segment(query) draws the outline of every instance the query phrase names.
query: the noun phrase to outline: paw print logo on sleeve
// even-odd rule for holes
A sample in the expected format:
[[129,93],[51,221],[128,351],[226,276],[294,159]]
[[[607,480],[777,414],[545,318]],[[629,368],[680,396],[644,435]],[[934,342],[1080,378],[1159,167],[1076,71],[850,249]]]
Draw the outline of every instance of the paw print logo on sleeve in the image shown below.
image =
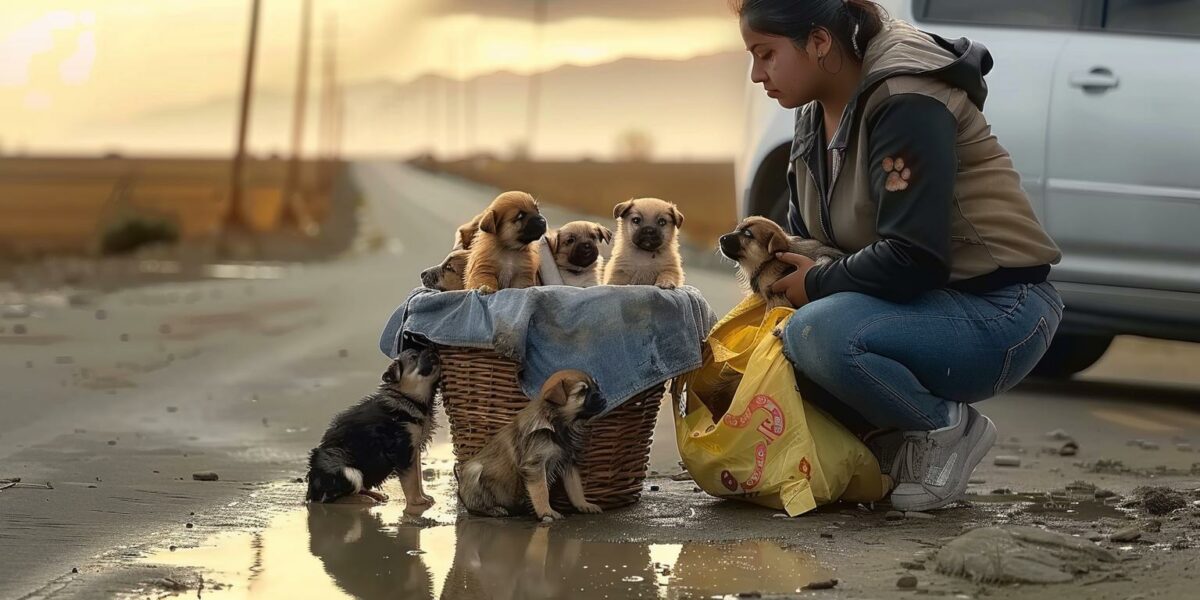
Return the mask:
[[887,176],[885,184],[885,190],[889,192],[899,192],[907,189],[912,176],[911,168],[906,168],[905,161],[901,158],[885,157],[882,162],[882,167]]

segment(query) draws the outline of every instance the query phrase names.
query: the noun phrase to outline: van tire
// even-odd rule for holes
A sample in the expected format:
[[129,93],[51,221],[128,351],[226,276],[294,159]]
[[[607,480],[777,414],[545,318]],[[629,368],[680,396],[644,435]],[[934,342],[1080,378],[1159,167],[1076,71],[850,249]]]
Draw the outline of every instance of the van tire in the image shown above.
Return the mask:
[[1107,351],[1113,340],[1113,335],[1075,334],[1058,333],[1054,338],[1044,356],[1031,373],[1031,377],[1050,379],[1065,380],[1095,364]]

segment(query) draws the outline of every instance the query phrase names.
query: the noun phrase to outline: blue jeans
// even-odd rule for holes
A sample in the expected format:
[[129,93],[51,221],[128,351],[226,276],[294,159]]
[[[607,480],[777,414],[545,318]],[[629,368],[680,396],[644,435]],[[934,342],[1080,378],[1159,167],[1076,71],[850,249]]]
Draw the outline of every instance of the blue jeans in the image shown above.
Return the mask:
[[929,292],[904,305],[857,293],[839,293],[813,302],[797,310],[783,333],[784,351],[799,373],[833,396],[817,403],[854,429],[854,424],[911,431],[938,429],[947,426],[947,402],[973,403],[1007,391],[1028,375],[1044,354],[1061,321],[1063,306],[1059,293],[1048,283],[1014,285],[981,296],[943,288]]

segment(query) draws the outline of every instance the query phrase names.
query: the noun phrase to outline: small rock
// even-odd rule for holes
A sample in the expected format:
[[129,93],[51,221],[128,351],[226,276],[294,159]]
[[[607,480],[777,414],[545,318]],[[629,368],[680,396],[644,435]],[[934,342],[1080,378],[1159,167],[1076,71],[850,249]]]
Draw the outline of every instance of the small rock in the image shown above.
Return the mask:
[[991,491],[991,495],[1010,495],[1014,492],[1009,488],[996,488]]
[[926,520],[933,519],[936,517],[932,514],[923,512],[913,511],[904,511],[904,517],[910,519],[915,519]]
[[1161,532],[1163,523],[1160,519],[1150,519],[1144,523],[1142,528],[1144,532],[1151,533],[1156,533]]
[[1021,467],[1021,460],[1018,456],[1004,455],[995,457],[993,465],[1003,467]]
[[673,481],[689,481],[693,479],[689,472],[685,470],[675,474],[670,477]]
[[649,491],[654,492],[660,491],[660,486],[658,485],[652,485],[650,486],[649,487]]
[[912,575],[907,575],[900,577],[897,581],[896,586],[901,589],[915,589],[918,584],[918,578]]
[[1142,535],[1141,529],[1135,526],[1123,529],[1112,534],[1109,539],[1114,542],[1130,542],[1138,540]]
[[694,492],[692,493],[699,493],[703,491],[700,487],[696,486],[694,486],[692,491]]
[[1151,487],[1147,488],[1140,488],[1134,491],[1142,498],[1142,506],[1152,515],[1161,516],[1185,507],[1187,503],[1185,496],[1181,493],[1166,487]]
[[25,325],[21,324],[17,324],[12,327],[12,333],[16,335],[23,335],[27,333],[27,329]]
[[304,479],[299,477],[292,479],[293,484],[294,483],[304,483]]
[[105,320],[108,315],[106,310],[102,309],[97,309],[95,312],[95,319],[100,320]]
[[92,489],[98,488],[98,486],[93,484],[89,484],[88,486],[87,484],[87,488]]
[[1058,451],[1059,456],[1075,456],[1078,451],[1078,444],[1072,441],[1069,441],[1062,446]]
[[80,573],[77,567],[73,567],[71,571],[74,574]]
[[921,571],[925,571],[925,565],[922,563],[914,561],[902,561],[900,564],[901,567],[908,570]]
[[167,406],[165,410],[169,413],[174,413],[178,412],[178,407],[174,406]]
[[218,481],[219,477],[217,473],[213,472],[197,472],[192,474],[192,479],[196,481]]
[[736,594],[736,598],[747,598],[751,599],[762,598],[762,593],[757,591],[749,591],[747,592],[740,592]]
[[787,519],[791,517],[787,514],[785,513],[776,513],[772,515],[772,518],[779,519]]
[[1176,449],[1181,452],[1193,452],[1194,450],[1190,443],[1176,443]]
[[1095,499],[1103,499],[1110,498],[1116,496],[1116,493],[1110,490],[1104,489],[1098,489],[1094,494]]
[[108,442],[107,440],[107,445],[112,446],[113,446],[117,445],[117,441],[113,440],[109,440]]
[[1159,450],[1160,446],[1156,443],[1146,441],[1141,444],[1141,448],[1145,450],[1154,451]]
[[1069,433],[1062,429],[1057,429],[1047,433],[1046,437],[1050,439],[1055,440],[1063,441],[1072,440],[1073,438]]
[[423,479],[428,482],[433,481],[436,477],[436,471],[431,468],[425,468],[422,473]]
[[344,358],[348,357],[348,350],[346,349],[340,349],[338,353],[339,358]]
[[838,579],[829,579],[820,581],[810,582],[802,587],[803,590],[822,590],[833,589],[838,585],[839,581]]
[[118,339],[122,342],[127,342],[131,339],[130,338],[129,334],[125,333],[121,333]]
[[187,529],[191,529],[194,527],[193,523],[188,522],[188,523],[184,524]]
[[827,532],[823,532],[819,534],[820,538],[827,539],[833,539],[834,537],[835,536],[831,533]]
[[904,513],[898,511],[892,510],[894,511],[888,511],[885,515],[885,519],[889,521],[898,521],[904,519]]
[[169,551],[173,552],[178,548],[174,545],[170,545],[169,547]]

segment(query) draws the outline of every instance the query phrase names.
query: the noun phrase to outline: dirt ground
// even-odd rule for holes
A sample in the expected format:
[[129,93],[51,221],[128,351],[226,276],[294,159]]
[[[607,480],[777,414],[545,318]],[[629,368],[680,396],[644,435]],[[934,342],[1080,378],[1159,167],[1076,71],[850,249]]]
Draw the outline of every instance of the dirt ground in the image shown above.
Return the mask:
[[[1200,558],[1200,371],[1196,345],[1121,338],[1101,362],[1072,382],[1029,382],[979,408],[996,421],[1002,437],[975,473],[965,502],[934,514],[895,515],[888,506],[835,505],[791,520],[767,509],[710,498],[680,473],[669,404],[661,408],[641,503],[599,515],[574,515],[547,527],[525,519],[477,519],[459,513],[454,493],[448,429],[443,422],[426,465],[428,490],[438,503],[420,519],[403,517],[398,484],[384,486],[394,501],[380,508],[302,505],[304,462],[331,415],[372,389],[386,363],[376,346],[381,324],[416,283],[416,272],[441,260],[452,228],[477,212],[496,192],[492,188],[391,163],[353,164],[350,175],[367,204],[358,221],[361,238],[373,238],[322,262],[224,264],[224,277],[181,278],[101,289],[56,284],[35,288],[0,282],[0,438],[0,507],[1,598],[679,598],[739,597],[874,598],[925,596],[956,598],[1191,598]],[[721,314],[739,300],[731,269],[688,268],[688,278]],[[982,551],[962,552],[962,533],[993,526],[1030,536],[1023,526],[1066,536],[1037,544],[987,544]],[[987,582],[941,572],[963,555],[977,558],[966,571],[1001,579],[1031,572],[1066,579],[1058,584]],[[548,204],[544,213],[555,224],[577,216]],[[1016,457],[1019,467],[997,466],[999,456]],[[200,472],[216,472],[216,482],[193,479]],[[1168,487],[1147,500],[1144,487]],[[835,579],[830,589],[804,589]]]

